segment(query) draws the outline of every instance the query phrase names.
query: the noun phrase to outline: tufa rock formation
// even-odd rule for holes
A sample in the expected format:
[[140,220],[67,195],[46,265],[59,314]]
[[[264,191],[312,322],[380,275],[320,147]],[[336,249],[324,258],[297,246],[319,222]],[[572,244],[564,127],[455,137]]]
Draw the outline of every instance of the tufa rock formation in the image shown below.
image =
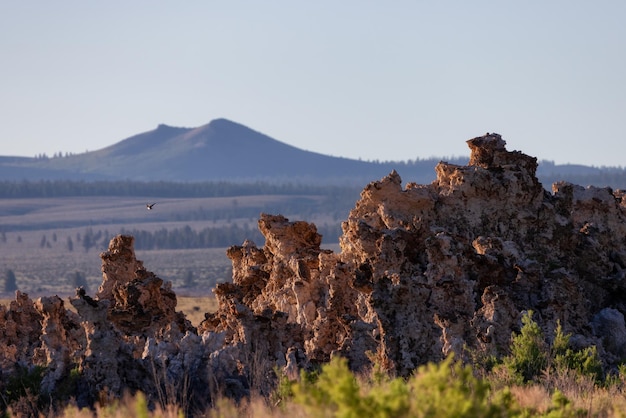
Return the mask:
[[233,264],[233,283],[219,285],[216,292],[221,308],[200,325],[199,332],[225,332],[228,345],[237,345],[289,370],[328,361],[332,355],[344,355],[356,371],[370,366],[373,359],[399,375],[407,375],[426,361],[438,361],[453,351],[463,357],[467,348],[488,354],[503,355],[510,344],[511,332],[519,330],[522,312],[531,308],[549,336],[559,320],[578,348],[595,344],[608,367],[624,358],[626,335],[623,314],[626,310],[626,200],[622,191],[557,183],[550,195],[536,179],[537,160],[519,152],[508,152],[500,135],[490,134],[467,141],[472,153],[468,167],[441,162],[436,168],[437,180],[429,185],[407,184],[403,189],[397,172],[367,186],[343,226],[339,255],[319,248],[321,239],[312,223],[290,222],[282,216],[262,215],[258,224],[267,241],[262,249],[249,242],[227,250]]
[[353,370],[365,370],[375,361],[394,374],[406,376],[424,362],[440,360],[452,352],[464,357],[468,349],[498,356],[506,354],[513,331],[519,331],[522,312],[531,309],[549,337],[559,321],[577,349],[595,344],[608,370],[626,357],[626,199],[623,191],[556,183],[548,194],[536,178],[537,159],[518,152],[508,152],[500,135],[489,134],[467,141],[472,153],[468,167],[441,162],[436,168],[437,178],[431,185],[403,184],[397,172],[366,186],[342,228],[341,253],[320,249],[321,238],[314,225],[302,221],[292,222],[282,216],[262,215],[258,226],[267,240],[261,249],[249,241],[227,250],[233,265],[233,282],[221,284],[214,290],[220,306],[195,329],[176,308],[176,297],[169,286],[135,259],[132,236],[116,236],[102,257],[103,284],[93,299],[80,288],[70,301],[77,313],[66,310],[58,296],[32,301],[19,291],[8,309],[0,306],[0,370],[4,376],[13,373],[16,365],[46,367],[41,389],[51,394],[66,386],[72,370],[79,371],[75,396],[79,404],[89,405],[102,396],[119,397],[125,390],[146,392],[152,402],[191,400],[207,402],[215,392],[241,398],[252,389],[269,393],[277,366],[294,379],[301,368],[312,368],[338,354],[347,358]]

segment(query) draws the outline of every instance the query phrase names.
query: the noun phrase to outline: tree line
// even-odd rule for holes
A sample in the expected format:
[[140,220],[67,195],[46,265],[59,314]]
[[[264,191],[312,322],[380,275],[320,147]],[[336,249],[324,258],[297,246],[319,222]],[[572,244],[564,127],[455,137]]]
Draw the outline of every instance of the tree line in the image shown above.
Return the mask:
[[583,186],[610,187],[614,189],[626,189],[626,169],[622,171],[614,170],[608,170],[597,173],[589,174],[570,174],[561,176],[553,174],[541,175],[537,176],[543,185],[550,189],[552,184],[559,181],[566,181],[570,183]]
[[131,181],[100,181],[48,180],[30,181],[26,180],[18,181],[2,180],[0,184],[0,198],[35,198],[58,197],[107,196],[122,196],[145,197],[156,196],[165,198],[200,197],[228,197],[254,195],[311,195],[340,196],[348,193],[352,195],[360,191],[361,187],[349,186],[298,184],[294,183],[276,184],[267,182],[237,183],[224,181],[187,183],[162,181],[149,182]]
[[[247,223],[242,226],[235,224],[229,226],[219,227],[209,227],[194,231],[189,225],[181,228],[167,229],[163,228],[155,231],[150,231],[135,229],[123,229],[120,233],[135,236],[135,248],[139,250],[178,249],[219,248],[242,244],[246,240],[254,241],[259,246],[264,244],[265,239],[257,228],[250,228]],[[330,225],[325,224],[317,226],[318,233],[322,235],[325,242],[332,243],[338,242],[338,239],[342,232],[339,224]]]
[[181,228],[168,229],[162,228],[155,231],[151,231],[136,229],[122,229],[120,234],[131,235],[135,238],[135,250],[142,250],[175,249],[187,249],[227,247],[234,244],[241,244],[244,240],[248,239],[258,243],[263,241],[262,234],[258,230],[250,228],[245,223],[242,227],[234,223],[233,225],[221,227],[208,227],[201,230],[194,230],[188,225]]
[[[193,229],[189,225],[179,228],[168,229],[164,228],[152,231],[134,228],[130,229],[122,228],[119,233],[126,235],[132,235],[135,239],[135,250],[183,249],[214,248],[222,248],[241,244],[246,240],[254,241],[259,246],[264,244],[265,238],[257,228],[252,228],[247,224],[235,224],[218,227],[208,227],[198,230]],[[87,252],[93,248],[100,250],[106,249],[112,236],[108,230],[103,231],[87,228],[82,235],[77,237],[76,241],[80,247]],[[318,231],[322,236],[325,243],[337,243],[342,232],[340,223],[316,225]],[[69,251],[74,251],[75,245],[69,237],[66,245]]]
[[[188,225],[180,228],[149,230],[135,228],[131,229],[121,228],[118,234],[131,235],[135,238],[135,250],[182,249],[215,248],[222,248],[241,244],[246,240],[254,241],[259,246],[264,244],[265,238],[257,228],[252,228],[246,223],[241,225],[235,223],[217,227],[207,227],[197,231]],[[59,243],[69,252],[78,251],[88,252],[93,249],[100,251],[105,250],[114,234],[107,230],[88,228],[82,233],[77,233],[75,237],[67,236],[64,241]],[[341,226],[339,222],[336,223],[316,225],[318,231],[322,236],[325,243],[337,243],[342,233]],[[51,241],[47,235],[43,233],[40,243],[40,248],[51,248],[57,241],[54,237]]]

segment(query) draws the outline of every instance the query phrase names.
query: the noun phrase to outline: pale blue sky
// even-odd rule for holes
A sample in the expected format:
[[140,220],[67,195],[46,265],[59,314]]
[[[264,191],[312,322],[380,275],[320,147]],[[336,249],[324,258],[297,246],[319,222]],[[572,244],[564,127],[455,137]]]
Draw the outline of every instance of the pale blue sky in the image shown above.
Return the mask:
[[626,165],[626,1],[309,1],[106,1],[0,1],[0,156],[96,150],[163,123],[175,126],[196,127],[223,116],[302,149],[343,157],[386,160],[468,155],[465,140],[491,131],[502,134],[509,147],[543,159],[592,165]]

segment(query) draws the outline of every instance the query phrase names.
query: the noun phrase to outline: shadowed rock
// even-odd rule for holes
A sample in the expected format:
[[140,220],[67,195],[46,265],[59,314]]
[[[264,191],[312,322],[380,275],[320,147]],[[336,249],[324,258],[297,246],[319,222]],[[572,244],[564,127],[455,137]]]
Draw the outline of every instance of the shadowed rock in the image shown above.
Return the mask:
[[274,363],[292,371],[295,358],[300,368],[328,360],[334,354],[346,356],[355,371],[368,367],[374,359],[394,372],[405,376],[426,361],[437,361],[451,352],[464,356],[464,346],[487,354],[504,355],[509,344],[512,331],[519,330],[521,313],[530,308],[549,336],[559,320],[579,345],[597,345],[603,358],[609,362],[622,354],[616,343],[622,337],[606,336],[606,327],[591,325],[604,320],[596,315],[606,308],[626,310],[620,296],[625,291],[626,227],[626,203],[623,192],[600,188],[584,188],[565,183],[554,184],[553,195],[545,191],[535,176],[538,161],[520,152],[507,152],[504,141],[499,134],[490,134],[467,141],[472,153],[468,167],[441,162],[436,168],[437,178],[431,185],[406,184],[404,188],[398,172],[367,185],[343,226],[339,255],[321,249],[314,225],[263,214],[258,224],[267,241],[261,249],[248,242],[227,252],[233,263],[233,284],[222,284],[215,290],[221,307],[200,326],[200,330],[225,332],[230,343],[239,345],[245,350],[261,350]]

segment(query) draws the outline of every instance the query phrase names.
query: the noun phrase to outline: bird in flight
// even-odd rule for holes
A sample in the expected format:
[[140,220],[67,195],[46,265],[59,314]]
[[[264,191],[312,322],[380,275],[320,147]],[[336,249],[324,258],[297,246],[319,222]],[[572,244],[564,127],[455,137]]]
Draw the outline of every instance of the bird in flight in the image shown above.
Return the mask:
[[157,203],[152,203],[150,204],[146,204],[147,211],[148,210],[152,210],[153,206]]

